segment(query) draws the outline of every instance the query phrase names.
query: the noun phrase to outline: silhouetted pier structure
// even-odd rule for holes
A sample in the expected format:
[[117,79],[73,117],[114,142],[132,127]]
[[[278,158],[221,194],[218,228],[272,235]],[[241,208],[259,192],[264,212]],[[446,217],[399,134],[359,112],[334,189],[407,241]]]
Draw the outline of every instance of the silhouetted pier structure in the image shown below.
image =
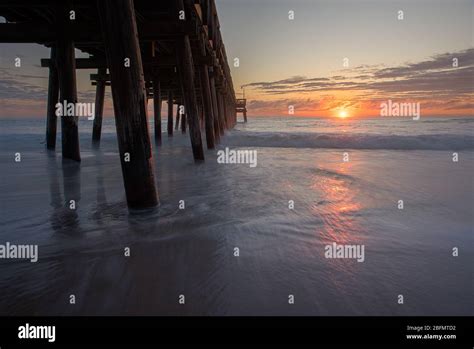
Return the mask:
[[244,122],[247,122],[247,114],[246,103],[246,99],[244,98],[239,98],[241,99],[236,99],[236,113],[241,113],[243,114]]
[[[154,132],[156,144],[161,145],[161,110],[163,99],[168,103],[168,136],[173,135],[173,104],[185,105],[184,114],[180,115],[182,132],[189,131],[194,159],[199,162],[205,159],[201,135],[201,124],[205,132],[207,149],[212,149],[227,129],[234,127],[239,104],[236,99],[214,0],[171,0],[165,1],[133,0],[79,0],[75,1],[37,0],[0,0],[0,14],[8,23],[0,23],[0,43],[37,43],[51,48],[50,58],[41,59],[41,66],[49,68],[46,141],[49,149],[55,149],[57,117],[55,113],[55,106],[58,101],[77,102],[76,69],[92,69],[97,70],[91,76],[92,84],[96,86],[95,113],[92,138],[95,143],[100,142],[105,90],[106,86],[111,86],[122,169],[128,205],[132,208],[152,207],[157,204],[157,191],[155,186],[152,151],[147,121],[147,99],[153,99],[155,127]],[[78,115],[61,117],[62,147],[63,158],[81,161],[78,131]],[[89,58],[75,58],[75,48],[89,54]]]

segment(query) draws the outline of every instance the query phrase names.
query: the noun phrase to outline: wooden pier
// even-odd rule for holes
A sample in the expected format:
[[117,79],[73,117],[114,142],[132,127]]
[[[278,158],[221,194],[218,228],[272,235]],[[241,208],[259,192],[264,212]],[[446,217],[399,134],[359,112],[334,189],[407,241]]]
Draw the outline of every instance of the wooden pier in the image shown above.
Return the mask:
[[247,116],[246,99],[244,98],[239,98],[241,99],[236,99],[236,113],[242,113],[243,115],[244,121],[246,124],[247,120]]
[[[49,69],[46,141],[48,149],[55,149],[57,120],[54,107],[59,100],[77,104],[76,69],[94,69],[90,82],[96,86],[95,111],[92,139],[95,145],[99,144],[101,136],[105,88],[111,85],[120,156],[127,201],[130,208],[145,208],[157,205],[158,197],[154,176],[152,149],[147,120],[148,99],[153,99],[154,111],[154,137],[157,147],[162,143],[161,110],[163,100],[168,104],[168,137],[173,135],[173,105],[184,105],[184,113],[179,115],[182,132],[189,131],[194,161],[204,161],[204,152],[201,134],[204,130],[206,147],[212,150],[227,130],[235,126],[237,112],[243,112],[246,121],[245,102],[236,99],[214,0],[169,0],[165,1],[129,0],[0,0],[0,15],[6,19],[6,23],[0,23],[0,43],[36,43],[51,48],[51,56],[41,60],[41,66]],[[78,128],[78,115],[61,117],[62,157],[80,162],[80,150]],[[87,54],[90,58],[75,58],[75,48]]]

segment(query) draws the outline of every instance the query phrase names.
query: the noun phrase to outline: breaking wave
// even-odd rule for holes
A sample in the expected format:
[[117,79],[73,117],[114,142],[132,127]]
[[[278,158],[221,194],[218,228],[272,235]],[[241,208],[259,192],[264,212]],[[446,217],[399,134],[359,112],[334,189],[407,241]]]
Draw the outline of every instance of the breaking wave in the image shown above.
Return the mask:
[[390,135],[368,134],[341,134],[329,133],[325,134],[311,133],[267,132],[247,132],[234,130],[225,139],[226,145],[248,147],[271,147],[294,148],[317,148],[352,149],[406,150],[469,150],[474,149],[474,136],[470,135],[439,134],[419,135]]

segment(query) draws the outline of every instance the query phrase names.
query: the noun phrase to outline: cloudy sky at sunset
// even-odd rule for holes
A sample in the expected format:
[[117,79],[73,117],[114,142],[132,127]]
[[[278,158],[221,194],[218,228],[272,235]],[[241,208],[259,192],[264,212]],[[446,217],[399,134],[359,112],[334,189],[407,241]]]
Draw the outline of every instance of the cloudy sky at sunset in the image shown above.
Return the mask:
[[[473,47],[474,17],[474,0],[353,1],[281,0],[216,0],[225,44],[236,91],[245,86],[249,115],[288,115],[288,105],[294,105],[296,116],[336,116],[343,110],[353,117],[375,116],[380,114],[380,103],[389,100],[404,102],[420,102],[423,115],[473,116],[474,106],[474,51]],[[45,116],[47,70],[39,67],[39,59],[49,57],[49,50],[38,45],[12,44],[0,44],[0,117],[17,117]],[[93,71],[83,70],[78,72],[78,91],[80,101],[94,101],[94,89],[87,78]],[[23,68],[13,68],[14,57],[22,57]],[[105,114],[111,116],[110,91]],[[294,11],[295,17],[291,22],[287,17],[290,10]],[[232,60],[239,57],[240,67],[234,67]],[[403,10],[404,20],[398,20],[398,10]],[[457,58],[459,66],[453,68],[453,58]],[[343,65],[346,57],[349,67]]]

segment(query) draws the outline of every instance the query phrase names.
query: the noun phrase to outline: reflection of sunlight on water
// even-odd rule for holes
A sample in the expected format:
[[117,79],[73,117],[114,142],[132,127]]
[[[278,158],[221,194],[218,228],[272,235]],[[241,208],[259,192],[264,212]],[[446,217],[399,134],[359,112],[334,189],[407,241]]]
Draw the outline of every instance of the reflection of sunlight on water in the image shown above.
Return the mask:
[[339,165],[332,171],[326,171],[326,176],[315,176],[311,188],[316,191],[321,198],[320,204],[313,206],[313,212],[322,218],[323,225],[319,233],[323,243],[328,244],[334,242],[341,244],[348,243],[348,244],[361,242],[361,228],[356,219],[363,206],[361,202],[358,201],[359,191],[354,179],[349,174],[354,163],[345,163]]
[[[313,177],[311,188],[320,198],[320,202],[312,207],[313,214],[321,218],[322,224],[316,232],[323,247],[330,245],[334,242],[338,244],[364,244],[363,229],[358,218],[364,205],[360,202],[361,192],[357,179],[351,176],[351,172],[356,164],[353,162],[336,164],[332,168],[316,169],[317,175]],[[327,282],[335,289],[342,294],[350,293],[350,286],[357,278],[361,265],[355,259],[327,259]]]

